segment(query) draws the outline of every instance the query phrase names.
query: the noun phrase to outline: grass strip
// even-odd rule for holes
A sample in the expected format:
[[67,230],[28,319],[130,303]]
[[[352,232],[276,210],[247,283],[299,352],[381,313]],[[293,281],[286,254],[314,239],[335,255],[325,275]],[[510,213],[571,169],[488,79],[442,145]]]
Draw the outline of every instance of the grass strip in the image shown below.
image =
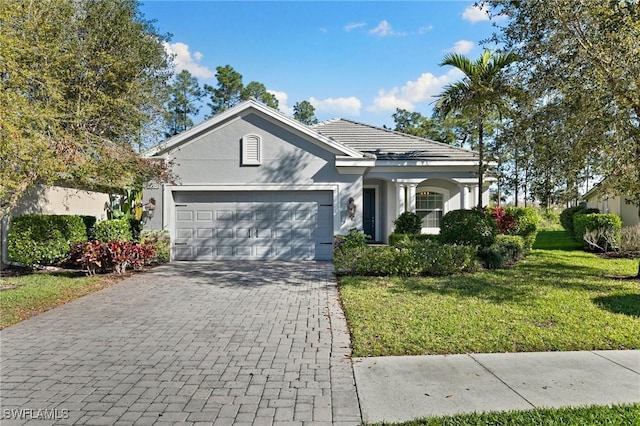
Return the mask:
[[425,426],[485,426],[489,425],[514,426],[527,426],[582,425],[586,426],[599,425],[622,426],[637,426],[640,418],[640,404],[623,404],[624,405],[575,407],[555,409],[541,408],[530,410],[461,415],[441,417],[425,418],[403,423],[380,423],[384,425]]

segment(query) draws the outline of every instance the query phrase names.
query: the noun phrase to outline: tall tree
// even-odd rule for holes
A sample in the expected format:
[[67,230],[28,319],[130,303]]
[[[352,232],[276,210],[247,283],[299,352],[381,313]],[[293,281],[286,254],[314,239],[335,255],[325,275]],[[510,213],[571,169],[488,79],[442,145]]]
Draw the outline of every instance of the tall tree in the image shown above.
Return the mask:
[[112,1],[102,0],[53,0],[31,1],[9,0],[0,2],[0,136],[0,219],[7,216],[28,188],[38,183],[50,183],[68,180],[81,183],[86,187],[123,187],[148,178],[150,173],[160,171],[137,155],[132,147],[140,138],[140,129],[162,110],[166,82],[171,73],[167,55],[161,43],[166,39],[138,12],[138,3],[133,0]]
[[229,65],[217,67],[215,76],[218,82],[216,87],[209,85],[204,85],[204,91],[210,94],[211,102],[207,104],[211,110],[210,116],[220,113],[242,101],[242,91],[244,87],[241,74],[234,69]]
[[[522,60],[519,72],[524,78],[523,86],[533,98],[547,101],[551,99],[568,112],[566,116],[579,119],[566,124],[568,129],[581,131],[580,145],[593,156],[592,162],[601,176],[606,176],[605,187],[639,207],[640,214],[640,71],[640,2],[632,0],[580,1],[566,0],[551,0],[547,2],[525,2],[514,0],[490,0],[494,13],[508,16],[507,24],[494,38],[520,54]],[[542,122],[538,126],[545,127],[548,122]]]
[[463,55],[457,54],[449,54],[444,57],[441,66],[454,66],[464,73],[465,77],[460,81],[447,85],[439,95],[434,109],[435,113],[441,116],[445,116],[456,112],[473,117],[477,125],[479,162],[478,173],[478,208],[482,208],[483,176],[486,170],[484,160],[485,152],[483,127],[487,118],[496,111],[502,111],[508,109],[508,101],[510,90],[505,81],[502,74],[503,69],[516,61],[517,57],[512,53],[493,53],[486,49],[477,60],[473,61]]
[[169,90],[169,99],[166,106],[164,117],[166,125],[165,136],[170,137],[175,135],[193,126],[193,122],[192,117],[198,114],[199,110],[197,103],[203,96],[202,90],[196,77],[192,76],[189,71],[183,69],[175,78]]
[[252,81],[243,88],[241,92],[241,96],[242,100],[247,100],[252,98],[272,108],[277,110],[279,106],[279,102],[274,94],[268,92],[264,84],[254,81]]
[[293,107],[294,115],[293,113],[294,118],[304,124],[309,125],[313,125],[318,123],[318,120],[315,115],[315,108],[309,101],[305,100],[297,103]]
[[210,95],[211,102],[207,104],[211,110],[209,117],[220,113],[242,101],[253,98],[275,109],[278,109],[279,103],[274,94],[268,92],[264,84],[254,81],[251,82],[245,86],[243,83],[243,76],[228,64],[223,67],[219,65],[216,69],[217,88],[210,85],[204,85],[204,91]]

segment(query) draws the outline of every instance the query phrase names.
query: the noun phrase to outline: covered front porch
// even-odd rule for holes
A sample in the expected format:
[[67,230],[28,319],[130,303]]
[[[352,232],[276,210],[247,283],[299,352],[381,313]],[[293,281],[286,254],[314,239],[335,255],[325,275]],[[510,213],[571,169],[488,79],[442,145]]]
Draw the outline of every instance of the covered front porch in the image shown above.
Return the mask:
[[[471,177],[400,177],[391,179],[377,178],[366,178],[363,183],[362,210],[362,220],[364,233],[370,236],[370,240],[376,242],[387,242],[389,234],[393,232],[394,226],[393,222],[398,216],[407,211],[416,213],[422,217],[422,234],[437,234],[440,230],[440,221],[443,215],[452,210],[473,208],[477,203],[478,195],[477,178]],[[483,205],[489,202],[488,181],[483,190]]]

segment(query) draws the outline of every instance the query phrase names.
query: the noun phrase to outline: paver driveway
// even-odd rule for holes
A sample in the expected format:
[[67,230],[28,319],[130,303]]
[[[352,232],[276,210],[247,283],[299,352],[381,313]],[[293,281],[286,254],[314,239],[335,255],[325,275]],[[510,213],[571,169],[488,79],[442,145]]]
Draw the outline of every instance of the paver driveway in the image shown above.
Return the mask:
[[355,388],[346,323],[337,298],[337,289],[330,262],[190,262],[165,265],[1,331],[1,400],[3,424],[23,424],[25,419],[51,417],[58,418],[42,424],[307,424],[359,424],[361,419]]

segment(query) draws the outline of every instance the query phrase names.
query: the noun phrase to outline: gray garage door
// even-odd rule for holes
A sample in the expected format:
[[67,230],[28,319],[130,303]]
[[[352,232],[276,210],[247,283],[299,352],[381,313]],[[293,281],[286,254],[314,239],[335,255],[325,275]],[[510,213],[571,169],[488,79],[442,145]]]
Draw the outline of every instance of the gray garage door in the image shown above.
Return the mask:
[[331,260],[333,247],[332,196],[331,191],[261,191],[253,192],[174,192],[175,212],[174,260],[254,259],[321,260]]

